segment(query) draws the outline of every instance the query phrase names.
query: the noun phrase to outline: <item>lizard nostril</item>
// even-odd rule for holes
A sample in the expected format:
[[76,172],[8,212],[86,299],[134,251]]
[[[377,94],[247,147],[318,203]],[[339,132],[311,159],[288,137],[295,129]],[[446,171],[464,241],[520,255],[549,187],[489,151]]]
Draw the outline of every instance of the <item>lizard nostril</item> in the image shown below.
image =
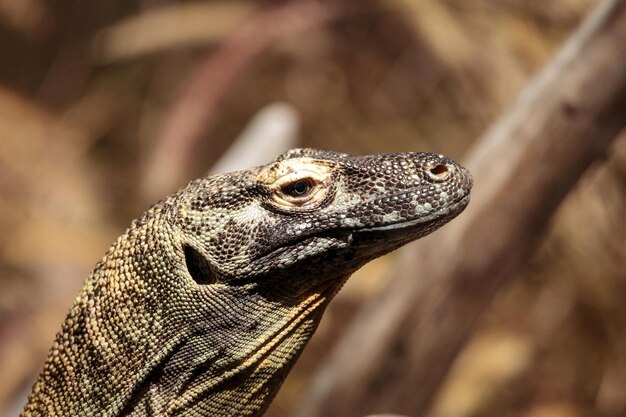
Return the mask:
[[430,173],[436,177],[441,178],[441,179],[446,177],[448,173],[448,167],[445,165],[439,164],[430,168]]

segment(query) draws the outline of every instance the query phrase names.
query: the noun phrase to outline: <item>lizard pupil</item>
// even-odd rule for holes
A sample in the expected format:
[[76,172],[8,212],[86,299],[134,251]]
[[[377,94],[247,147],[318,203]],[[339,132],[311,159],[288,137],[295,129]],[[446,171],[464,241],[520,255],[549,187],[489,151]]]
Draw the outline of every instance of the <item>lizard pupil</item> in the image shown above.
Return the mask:
[[307,183],[303,181],[300,181],[294,184],[294,192],[297,194],[302,194],[306,193],[309,187]]
[[305,195],[311,190],[311,185],[308,181],[304,180],[301,180],[294,182],[285,186],[282,191],[286,194],[295,197],[300,197]]

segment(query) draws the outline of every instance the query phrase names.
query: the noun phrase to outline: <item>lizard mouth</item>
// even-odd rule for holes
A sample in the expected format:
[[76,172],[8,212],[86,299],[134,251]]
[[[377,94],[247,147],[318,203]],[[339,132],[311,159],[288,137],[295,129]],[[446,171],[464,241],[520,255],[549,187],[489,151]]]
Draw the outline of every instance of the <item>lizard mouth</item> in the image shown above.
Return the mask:
[[446,219],[454,217],[464,210],[469,203],[470,197],[469,193],[453,201],[449,206],[445,212],[433,211],[431,214],[407,220],[401,220],[380,225],[355,229],[354,232],[365,232],[388,231],[406,229],[414,226],[423,225],[443,219]]
[[294,264],[302,259],[304,254],[311,256],[320,255],[334,249],[338,249],[348,247],[352,242],[352,233],[348,231],[329,230],[329,231],[304,236],[300,239],[279,247],[256,258],[256,262],[268,263],[267,261],[274,259],[281,259],[280,264],[284,267]]
[[[254,262],[271,263],[267,261],[280,259],[280,263],[283,267],[288,266],[302,260],[303,255],[310,256],[320,255],[332,250],[345,249],[354,245],[358,246],[362,239],[356,237],[370,235],[377,240],[393,239],[396,234],[405,235],[401,240],[413,240],[422,228],[428,233],[447,221],[462,212],[469,202],[469,194],[465,194],[452,202],[444,213],[436,210],[428,215],[416,217],[412,219],[396,221],[374,226],[348,227],[344,226],[319,232],[304,235],[279,247],[262,254],[256,258]],[[410,229],[415,229],[416,233],[409,232]]]

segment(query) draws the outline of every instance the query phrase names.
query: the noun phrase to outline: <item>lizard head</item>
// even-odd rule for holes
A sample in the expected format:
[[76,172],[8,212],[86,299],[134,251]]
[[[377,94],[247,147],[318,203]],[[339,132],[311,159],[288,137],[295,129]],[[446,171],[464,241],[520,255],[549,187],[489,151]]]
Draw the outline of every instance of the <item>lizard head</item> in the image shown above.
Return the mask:
[[361,156],[311,149],[296,149],[287,152],[268,165],[225,175],[210,176],[192,182],[189,187],[197,188],[180,206],[176,218],[186,238],[182,245],[190,274],[199,283],[257,281],[285,274],[303,281],[337,278],[337,274],[348,275],[366,262],[433,231],[460,213],[468,205],[472,179],[467,170],[446,157],[431,153],[396,153]]

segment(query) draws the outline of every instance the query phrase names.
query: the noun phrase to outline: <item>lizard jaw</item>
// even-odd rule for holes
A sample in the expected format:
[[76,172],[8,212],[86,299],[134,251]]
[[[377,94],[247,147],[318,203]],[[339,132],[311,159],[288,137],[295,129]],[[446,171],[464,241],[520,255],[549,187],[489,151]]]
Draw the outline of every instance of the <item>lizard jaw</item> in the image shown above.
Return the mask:
[[[323,232],[301,236],[298,240],[293,241],[286,245],[265,253],[252,260],[253,265],[272,265],[272,269],[285,269],[307,257],[311,258],[335,251],[340,251],[354,247],[357,251],[362,242],[373,240],[388,240],[398,233],[410,229],[415,229],[415,233],[409,233],[401,240],[402,242],[415,239],[417,235],[426,234],[441,226],[450,219],[457,216],[469,204],[469,193],[452,202],[445,214],[434,212],[430,214],[412,219],[398,221],[378,226],[349,228],[343,227],[327,230]],[[365,254],[366,258],[371,256]],[[360,239],[355,239],[357,235]],[[262,272],[271,272],[267,270]]]
[[468,194],[454,202],[449,208],[448,213],[444,216],[439,213],[435,212],[427,216],[417,218],[408,220],[403,220],[379,226],[360,228],[354,231],[357,232],[366,232],[387,231],[403,229],[409,228],[414,226],[423,225],[436,221],[442,218],[452,218],[462,212],[469,203],[470,198]]

